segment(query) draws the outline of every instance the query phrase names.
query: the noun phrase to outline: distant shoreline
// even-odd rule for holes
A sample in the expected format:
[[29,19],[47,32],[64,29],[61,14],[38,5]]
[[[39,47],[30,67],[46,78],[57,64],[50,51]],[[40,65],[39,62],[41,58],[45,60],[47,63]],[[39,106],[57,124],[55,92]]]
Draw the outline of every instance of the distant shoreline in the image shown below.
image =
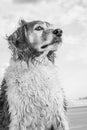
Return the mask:
[[85,99],[81,100],[72,100],[68,102],[68,108],[76,108],[87,107],[87,100],[83,100]]
[[68,105],[68,109],[77,109],[75,108],[79,109],[77,108],[83,108],[87,107],[87,105],[85,106],[71,106],[69,107]]

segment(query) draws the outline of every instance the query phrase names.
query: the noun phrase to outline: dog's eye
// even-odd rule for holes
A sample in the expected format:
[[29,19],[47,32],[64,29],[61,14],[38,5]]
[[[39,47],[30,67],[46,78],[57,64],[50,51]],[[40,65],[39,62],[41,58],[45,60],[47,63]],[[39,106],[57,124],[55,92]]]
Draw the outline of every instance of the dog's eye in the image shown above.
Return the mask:
[[44,28],[40,26],[39,26],[34,29],[38,31],[44,30]]

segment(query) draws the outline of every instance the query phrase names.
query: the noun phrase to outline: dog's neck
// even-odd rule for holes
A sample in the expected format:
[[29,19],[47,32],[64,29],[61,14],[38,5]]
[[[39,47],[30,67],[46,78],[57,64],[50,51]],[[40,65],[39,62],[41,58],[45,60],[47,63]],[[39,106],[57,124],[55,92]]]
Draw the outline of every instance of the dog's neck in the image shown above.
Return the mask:
[[[12,59],[10,61],[10,65],[8,67],[6,72],[7,74],[6,74],[8,78],[8,72],[9,73],[14,73],[15,76],[17,72],[17,74],[19,77],[21,77],[19,76],[25,73],[28,73],[32,71],[33,72],[34,71],[38,73],[37,71],[45,73],[48,72],[50,73],[53,69],[54,71],[55,66],[56,65],[52,64],[53,63],[49,61],[48,58],[42,58],[42,59],[39,57],[35,59],[30,59],[28,64],[24,61],[23,60],[19,60],[15,61]],[[45,70],[46,70],[46,72],[42,72]],[[51,71],[48,71],[49,70]]]
[[[30,55],[29,53],[25,53],[24,54],[22,53],[21,55],[19,54],[18,55],[13,55],[12,58],[11,58],[13,61],[18,62],[19,61],[22,62],[23,61],[26,62],[27,66],[29,66],[29,64],[31,64],[31,63],[35,65],[35,64],[43,64],[46,65],[46,64],[54,64],[55,61],[55,53],[51,51],[47,53],[36,53],[36,54],[33,53],[33,54],[31,53]],[[36,55],[36,54],[38,54]]]
[[15,60],[12,58],[11,57],[10,64],[12,66],[14,66],[15,63],[16,65],[19,64],[22,66],[24,67],[22,68],[28,69],[34,67],[36,67],[40,65],[41,66],[48,66],[54,64],[47,58],[49,57],[38,56],[40,57],[29,58],[29,60],[27,62],[23,60]]

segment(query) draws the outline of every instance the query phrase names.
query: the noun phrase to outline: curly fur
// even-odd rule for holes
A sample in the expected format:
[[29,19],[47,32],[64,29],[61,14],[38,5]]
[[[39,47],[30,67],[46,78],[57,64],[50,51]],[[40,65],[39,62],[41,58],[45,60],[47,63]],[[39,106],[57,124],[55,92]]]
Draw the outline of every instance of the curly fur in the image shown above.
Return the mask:
[[9,130],[10,119],[9,106],[7,99],[6,90],[8,88],[6,83],[5,78],[2,83],[1,89],[0,100],[0,130]]
[[[22,42],[19,39],[20,43],[16,44],[18,37],[19,36],[24,33],[23,29],[25,24],[21,24],[23,25],[18,29],[16,35],[15,33],[11,35],[8,39],[13,53],[13,57],[11,58],[10,65],[7,69],[4,78],[1,88],[0,103],[0,117],[1,122],[0,126],[1,130],[56,130],[61,126],[62,126],[64,130],[69,130],[67,120],[65,113],[65,109],[63,108],[66,108],[65,103],[65,99],[64,94],[60,86],[57,73],[57,69],[54,64],[54,60],[55,58],[54,53],[52,50],[47,53],[47,56],[42,53],[44,52],[39,52],[34,49],[26,42],[27,40],[24,41],[25,37],[25,33],[22,38]],[[22,43],[23,42],[27,44],[22,46]],[[18,33],[21,28],[22,32]],[[16,39],[14,39],[13,35],[15,35]],[[21,47],[20,49],[20,44],[21,42]]]

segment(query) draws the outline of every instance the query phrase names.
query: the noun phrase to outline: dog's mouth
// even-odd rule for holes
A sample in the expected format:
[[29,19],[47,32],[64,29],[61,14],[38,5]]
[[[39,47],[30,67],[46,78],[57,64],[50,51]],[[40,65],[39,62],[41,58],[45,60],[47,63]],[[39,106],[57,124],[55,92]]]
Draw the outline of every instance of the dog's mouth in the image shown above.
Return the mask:
[[43,49],[47,48],[50,44],[47,44],[45,45],[44,45],[40,48]]
[[41,49],[43,49],[47,48],[47,47],[52,45],[61,43],[62,42],[62,38],[60,37],[56,38],[54,38],[51,43],[43,45],[42,47],[41,45]]

